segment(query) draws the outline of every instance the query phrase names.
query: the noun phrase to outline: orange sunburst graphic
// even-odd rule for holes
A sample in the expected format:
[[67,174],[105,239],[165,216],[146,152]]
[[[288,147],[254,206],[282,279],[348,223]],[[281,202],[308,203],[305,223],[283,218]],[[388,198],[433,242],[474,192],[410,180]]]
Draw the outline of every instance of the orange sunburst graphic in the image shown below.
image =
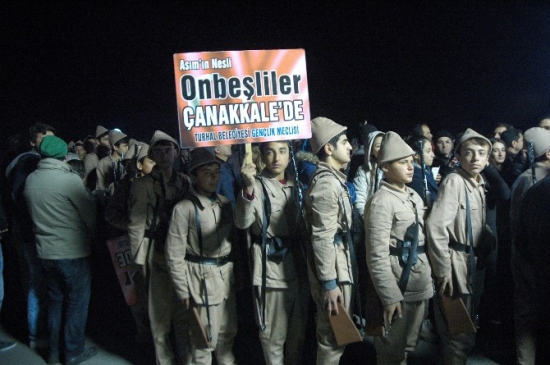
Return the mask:
[[183,147],[202,147],[227,144],[310,138],[311,134],[305,53],[304,49],[290,49],[288,50],[260,50],[204,52],[174,54],[174,64],[180,138]]

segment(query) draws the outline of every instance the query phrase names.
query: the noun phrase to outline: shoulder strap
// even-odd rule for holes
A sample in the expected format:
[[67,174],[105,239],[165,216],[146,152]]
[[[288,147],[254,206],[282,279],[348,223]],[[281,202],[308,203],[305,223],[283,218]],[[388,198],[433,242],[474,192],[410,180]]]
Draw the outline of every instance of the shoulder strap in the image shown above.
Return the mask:
[[[352,226],[348,221],[345,201],[344,200],[344,196],[341,196],[341,202],[345,221],[343,225],[347,226],[345,240],[349,251],[352,270],[353,283],[352,288],[352,312],[359,315],[359,322],[361,337],[365,339],[365,322],[363,321],[363,317],[361,299],[358,282],[359,278],[357,259],[351,231]],[[349,196],[349,192],[346,184],[340,181],[337,175],[332,171],[324,169],[320,171],[318,169],[311,179],[319,175],[328,174],[333,176],[340,184],[343,190],[347,191]],[[350,200],[350,206],[352,205]]]
[[[199,200],[195,197],[189,200],[193,203],[195,215],[195,222],[196,226],[199,245],[200,255],[202,259],[204,257],[203,250],[203,244],[201,227],[200,220],[200,215],[199,211],[197,207],[197,200]],[[205,276],[203,275],[201,279],[205,297],[204,302],[206,308],[208,323],[208,335],[209,341],[212,341],[211,324],[209,305],[208,297],[208,293]]]
[[262,186],[263,197],[262,200],[263,205],[262,216],[262,227],[261,244],[262,256],[261,254],[262,262],[262,272],[261,299],[261,319],[260,328],[263,332],[266,327],[265,323],[266,313],[265,315],[266,305],[267,269],[267,230],[269,223],[271,212],[271,207],[269,197],[264,183],[261,178],[257,177],[256,178]]
[[466,210],[466,226],[467,234],[466,241],[467,239],[466,245],[470,245],[470,253],[469,257],[470,273],[469,280],[470,278],[470,284],[472,284],[476,281],[474,280],[476,267],[475,263],[474,246],[471,218],[471,210],[468,192],[466,185],[467,181],[463,181],[465,182],[465,188]]
[[410,245],[410,249],[408,257],[403,269],[398,285],[402,293],[404,294],[406,289],[412,268],[416,264],[418,260],[418,251],[417,253],[419,234],[419,226],[418,215],[416,205],[413,201],[412,203],[415,215],[415,223],[407,228],[404,241],[406,241],[408,237],[412,238]]

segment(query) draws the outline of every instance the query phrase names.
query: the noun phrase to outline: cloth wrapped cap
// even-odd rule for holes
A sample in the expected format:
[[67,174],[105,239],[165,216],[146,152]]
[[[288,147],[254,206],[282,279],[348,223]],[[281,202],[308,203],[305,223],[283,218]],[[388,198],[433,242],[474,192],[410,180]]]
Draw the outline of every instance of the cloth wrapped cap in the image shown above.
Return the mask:
[[97,139],[101,136],[109,132],[109,130],[104,127],[100,125],[99,124],[96,128],[95,137]]
[[142,160],[144,157],[148,156],[149,147],[150,146],[145,143],[141,143],[141,148],[140,146],[137,158],[138,161]]
[[205,148],[198,148],[193,151],[191,157],[189,167],[189,173],[196,169],[204,165],[215,163],[221,166],[220,162],[216,158],[214,155]]
[[127,137],[127,135],[115,129],[114,129],[110,131],[109,132],[109,143],[113,146],[119,141],[122,139]]
[[452,141],[454,141],[454,136],[449,132],[445,130],[441,130],[441,131],[436,132],[433,137],[433,141],[436,143],[439,139],[439,138],[446,137],[450,139]]
[[70,141],[68,144],[68,148],[69,150],[73,150],[74,146],[75,146],[75,142],[74,141]]
[[52,158],[61,160],[64,159],[68,152],[68,147],[67,143],[60,138],[56,136],[50,135],[46,135],[42,140],[40,144],[40,153],[42,157],[48,158]]
[[528,142],[528,141],[532,141],[533,143],[535,158],[542,156],[550,147],[550,130],[540,127],[534,127],[527,130],[524,134],[524,140]]
[[143,142],[140,142],[134,139],[131,139],[128,144],[128,150],[123,159],[125,160],[130,159],[132,159],[136,157],[136,144],[138,147],[138,154],[141,149],[141,144],[142,146]]
[[315,155],[320,151],[320,149],[334,137],[338,135],[347,130],[347,127],[340,125],[329,119],[324,117],[318,117],[311,120],[311,126],[312,136],[310,140],[311,142],[312,153]]
[[167,141],[173,143],[177,151],[177,156],[179,153],[179,145],[176,141],[176,140],[171,137],[167,134],[159,130],[156,130],[149,144],[149,151],[152,151],[152,148],[158,143],[162,141]]
[[381,143],[380,149],[378,153],[378,160],[380,164],[397,160],[410,156],[412,156],[416,154],[412,148],[396,133],[392,131],[388,131],[384,136]]
[[490,153],[492,149],[492,145],[489,139],[482,135],[476,132],[472,129],[468,128],[460,137],[456,142],[455,140],[455,154],[460,154],[460,149],[462,144],[468,140],[474,138],[480,138],[486,141],[488,145],[489,150],[487,151]]

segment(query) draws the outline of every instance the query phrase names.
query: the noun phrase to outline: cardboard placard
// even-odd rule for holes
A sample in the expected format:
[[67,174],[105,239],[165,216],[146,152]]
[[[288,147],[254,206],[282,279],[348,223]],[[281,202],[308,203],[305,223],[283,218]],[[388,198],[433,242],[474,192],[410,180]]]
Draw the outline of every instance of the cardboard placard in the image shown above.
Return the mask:
[[297,139],[307,139],[311,137],[309,102],[305,56],[304,49],[284,49],[282,50],[254,50],[182,53],[174,54],[174,64],[177,104],[181,146],[185,148],[214,146],[222,144],[236,144]]
[[471,318],[469,313],[464,304],[463,300],[459,297],[451,297],[445,294],[440,296],[440,299],[444,314],[448,324],[449,332],[452,335],[463,333],[476,333],[477,331],[476,327]]
[[333,314],[329,315],[330,324],[331,324],[338,346],[341,346],[356,342],[362,342],[363,340],[356,326],[348,314],[345,308],[338,302],[338,314],[336,315]]
[[134,273],[133,261],[131,255],[129,237],[126,235],[111,239],[106,242],[111,256],[112,262],[114,267],[127,305],[131,306],[135,304],[137,300],[137,295],[133,277]]
[[195,346],[200,349],[210,348],[211,344],[208,335],[204,326],[202,322],[200,314],[196,305],[192,304],[188,310],[189,316],[189,323],[191,335],[195,342]]

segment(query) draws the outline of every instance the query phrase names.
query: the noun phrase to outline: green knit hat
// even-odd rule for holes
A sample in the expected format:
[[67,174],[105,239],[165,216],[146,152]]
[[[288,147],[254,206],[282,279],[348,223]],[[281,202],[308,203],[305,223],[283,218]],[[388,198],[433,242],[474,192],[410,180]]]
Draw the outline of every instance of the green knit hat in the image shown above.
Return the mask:
[[42,157],[52,158],[62,160],[67,155],[68,151],[68,147],[67,143],[60,138],[56,136],[50,135],[46,135],[42,140],[40,144],[40,153]]

